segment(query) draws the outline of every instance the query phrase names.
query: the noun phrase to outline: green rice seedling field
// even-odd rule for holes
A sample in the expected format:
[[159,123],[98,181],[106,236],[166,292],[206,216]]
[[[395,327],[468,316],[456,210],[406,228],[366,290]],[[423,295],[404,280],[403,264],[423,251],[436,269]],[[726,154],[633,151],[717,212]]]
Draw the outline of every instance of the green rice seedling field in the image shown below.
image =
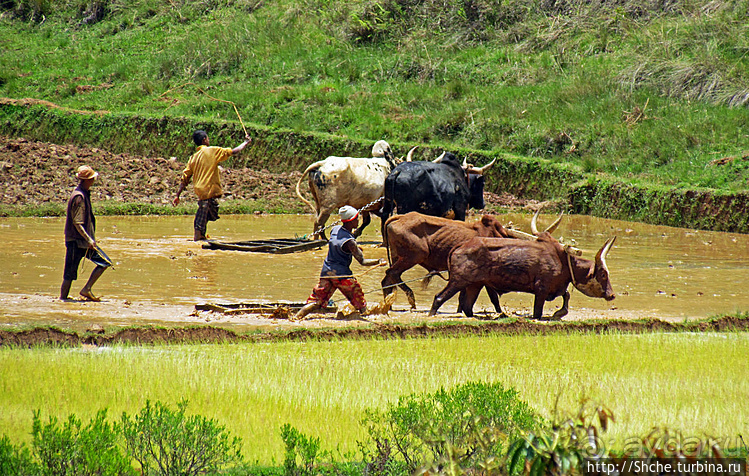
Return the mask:
[[380,409],[404,395],[432,391],[470,381],[498,382],[518,390],[521,398],[548,419],[555,410],[575,412],[582,396],[611,408],[617,420],[603,441],[620,449],[630,437],[643,436],[654,426],[667,427],[690,437],[713,437],[723,440],[722,448],[740,446],[738,435],[749,431],[749,408],[746,403],[749,392],[749,333],[604,334],[603,335],[501,336],[394,340],[357,340],[206,345],[132,346],[68,348],[0,348],[0,429],[14,442],[29,442],[33,410],[40,410],[43,419],[53,416],[63,419],[72,412],[85,421],[106,407],[110,419],[118,419],[122,412],[135,413],[149,400],[173,405],[182,399],[189,400],[188,412],[215,418],[243,442],[246,459],[264,464],[279,463],[284,452],[279,428],[286,423],[313,437],[319,437],[324,449],[352,455],[365,434],[359,422],[366,408]]

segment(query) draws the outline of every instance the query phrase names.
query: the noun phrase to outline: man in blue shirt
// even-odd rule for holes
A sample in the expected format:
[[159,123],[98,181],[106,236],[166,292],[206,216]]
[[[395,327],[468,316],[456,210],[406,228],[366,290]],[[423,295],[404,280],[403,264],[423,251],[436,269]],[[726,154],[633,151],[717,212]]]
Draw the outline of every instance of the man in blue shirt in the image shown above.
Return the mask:
[[353,257],[363,266],[370,266],[387,264],[384,259],[365,259],[355,240],[353,232],[359,226],[359,218],[358,211],[353,207],[347,205],[338,209],[342,225],[333,227],[329,244],[328,254],[323,264],[319,282],[314,288],[305,305],[299,310],[294,319],[300,319],[308,314],[325,306],[336,289],[340,290],[354,307],[358,311],[363,314],[368,310],[361,286],[352,274],[350,267]]

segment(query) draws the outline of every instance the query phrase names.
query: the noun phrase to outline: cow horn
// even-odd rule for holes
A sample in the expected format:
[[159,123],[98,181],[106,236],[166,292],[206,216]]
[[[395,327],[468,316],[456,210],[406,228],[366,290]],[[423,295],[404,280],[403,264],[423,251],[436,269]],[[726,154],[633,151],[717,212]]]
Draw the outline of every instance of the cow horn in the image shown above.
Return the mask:
[[468,156],[464,157],[464,160],[462,166],[464,169],[468,168],[469,165],[467,161],[467,157]]
[[411,162],[413,157],[413,153],[416,149],[418,147],[414,146],[408,153],[406,159],[407,162]]
[[[532,219],[531,224],[531,230],[533,234],[537,236],[540,234],[537,227],[537,220],[541,210],[540,207],[535,213]],[[552,233],[556,230],[560,223],[563,216],[563,211],[558,218],[550,225],[544,230],[545,232]]]
[[545,229],[545,232],[552,233],[555,231],[561,222],[564,212],[562,212],[558,218],[550,225]]
[[520,239],[530,241],[536,241],[536,237],[519,230],[514,229],[505,227],[505,230],[508,236],[516,239]]
[[496,156],[491,162],[479,168],[472,167],[472,172],[480,174],[482,174],[490,167],[496,162]]
[[540,234],[537,228],[537,219],[540,212],[540,207],[535,213],[531,221],[531,228],[532,234],[537,236]]
[[612,246],[617,236],[615,236],[606,241],[606,242],[598,252],[595,257],[595,261],[596,265],[601,265],[604,269],[608,270],[606,263],[606,257]]
[[445,154],[444,150],[443,152],[438,158],[433,161],[433,163],[441,163],[442,160]]

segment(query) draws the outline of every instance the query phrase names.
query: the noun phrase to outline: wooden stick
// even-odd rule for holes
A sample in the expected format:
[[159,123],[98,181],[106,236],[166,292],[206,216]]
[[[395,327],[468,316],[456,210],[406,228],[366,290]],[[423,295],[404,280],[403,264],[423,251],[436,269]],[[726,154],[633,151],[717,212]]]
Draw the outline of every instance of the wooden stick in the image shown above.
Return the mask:
[[211,96],[194,83],[192,82],[188,82],[176,87],[166,91],[159,96],[162,97],[175,90],[181,89],[189,85],[193,85],[198,91],[206,96],[210,99],[216,101],[231,104],[233,107],[241,125],[246,136],[247,135],[247,131],[242,119],[238,111],[237,107],[235,103],[230,101],[217,98]]

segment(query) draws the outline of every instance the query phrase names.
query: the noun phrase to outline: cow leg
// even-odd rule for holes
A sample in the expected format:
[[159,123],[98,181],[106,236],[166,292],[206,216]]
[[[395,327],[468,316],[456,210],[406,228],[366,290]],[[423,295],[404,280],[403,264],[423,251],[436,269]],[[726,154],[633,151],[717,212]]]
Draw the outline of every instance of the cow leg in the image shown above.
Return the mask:
[[552,316],[552,320],[561,320],[562,317],[568,314],[568,305],[570,297],[569,291],[565,291],[563,295],[563,303],[561,308],[555,312]]
[[406,295],[412,310],[416,310],[415,296],[414,292],[412,290],[409,286],[402,282],[399,286],[404,292]]
[[472,317],[472,309],[474,305],[480,291],[480,286],[477,291],[475,296],[471,297],[467,297],[468,288],[464,289],[459,292],[458,300],[458,304],[457,313],[464,313],[468,317]]
[[385,225],[387,220],[391,215],[393,211],[392,203],[385,200],[379,214],[381,221],[381,234],[383,238],[383,245],[387,247],[386,238],[386,234]]
[[405,293],[412,310],[416,309],[415,296],[412,290],[405,283],[401,283],[401,277],[402,271],[394,268],[396,263],[387,270],[381,284],[385,298],[390,294],[395,291],[394,286],[397,284]]
[[[382,219],[382,208],[375,210],[373,210],[369,213],[376,216],[381,219],[381,234],[383,229],[385,220]],[[381,244],[380,242],[380,247],[387,247],[385,242],[384,235],[383,236],[383,240]]]
[[544,295],[536,294],[534,300],[534,307],[533,318],[539,320],[543,319],[543,308],[546,300]]
[[439,293],[435,297],[431,308],[427,316],[434,316],[440,307],[447,301],[460,291],[461,289],[452,283],[450,281],[447,286]]
[[362,219],[362,224],[355,230],[353,234],[357,238],[361,235],[365,227],[369,225],[371,221],[371,219],[370,212],[366,211],[362,211],[361,213]]
[[477,299],[479,294],[482,287],[481,285],[473,285],[461,290],[459,298],[459,307],[466,316],[467,317],[473,317],[473,307]]
[[499,294],[492,287],[486,286],[485,288],[490,299],[495,309],[496,313],[501,316],[505,315],[501,308],[499,300]]
[[321,210],[318,215],[315,221],[313,232],[313,239],[317,238],[322,239],[327,241],[324,228],[326,223],[330,216],[330,212]]
[[381,282],[381,286],[383,291],[383,297],[385,298],[391,294],[395,291],[394,285],[400,281],[400,275],[396,272],[392,266],[385,271],[385,276]]

